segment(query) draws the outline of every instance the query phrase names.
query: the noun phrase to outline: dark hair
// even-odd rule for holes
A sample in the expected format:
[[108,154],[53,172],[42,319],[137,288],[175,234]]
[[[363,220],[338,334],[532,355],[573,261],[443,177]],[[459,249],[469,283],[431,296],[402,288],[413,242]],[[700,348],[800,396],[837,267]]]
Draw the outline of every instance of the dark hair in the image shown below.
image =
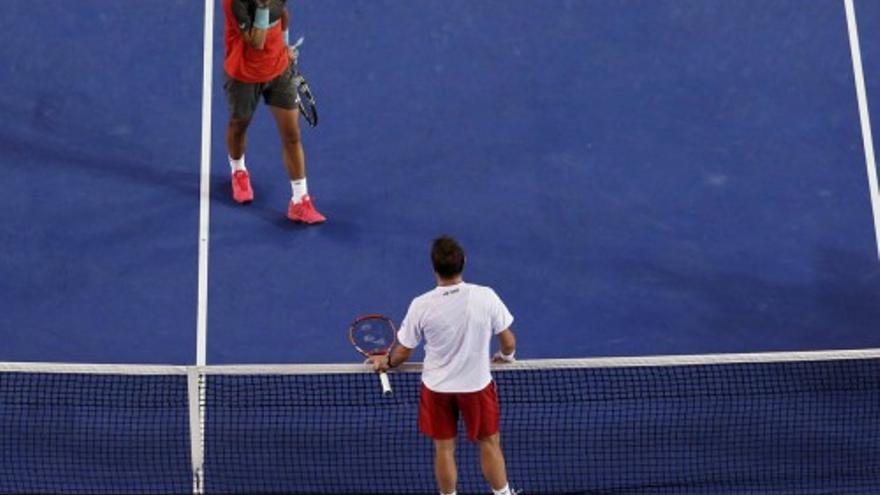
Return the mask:
[[432,245],[431,256],[434,271],[441,277],[445,279],[453,278],[459,275],[463,272],[465,260],[465,254],[463,249],[459,243],[453,238],[449,236],[441,236],[434,240]]

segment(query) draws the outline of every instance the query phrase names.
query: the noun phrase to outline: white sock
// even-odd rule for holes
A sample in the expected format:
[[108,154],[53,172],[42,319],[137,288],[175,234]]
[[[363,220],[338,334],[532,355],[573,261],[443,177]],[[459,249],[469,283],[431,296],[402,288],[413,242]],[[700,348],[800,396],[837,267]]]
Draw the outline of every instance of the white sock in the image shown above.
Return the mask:
[[494,495],[511,495],[511,491],[508,484],[499,490],[493,490]]
[[304,196],[308,195],[307,182],[305,177],[298,180],[291,180],[292,194],[292,200],[295,204],[302,202]]
[[229,159],[229,163],[231,168],[232,173],[239,171],[247,171],[245,164],[245,158],[243,154],[239,159],[233,159],[230,155]]
[[448,494],[445,494],[441,492],[441,494],[439,495],[457,495],[457,491],[454,491]]

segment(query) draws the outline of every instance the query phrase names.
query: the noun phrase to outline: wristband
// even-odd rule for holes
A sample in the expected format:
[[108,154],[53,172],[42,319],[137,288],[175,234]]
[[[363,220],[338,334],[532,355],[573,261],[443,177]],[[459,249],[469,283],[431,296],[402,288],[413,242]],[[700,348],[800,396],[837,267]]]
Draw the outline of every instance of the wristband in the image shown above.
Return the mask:
[[515,360],[515,356],[516,352],[515,349],[509,354],[505,354],[500,350],[497,351],[496,356],[506,362],[514,362]]
[[283,37],[285,46],[289,46],[290,45],[289,40],[289,30],[284,30],[283,33]]
[[256,9],[254,25],[255,28],[264,30],[269,28],[269,9],[265,7],[261,7]]

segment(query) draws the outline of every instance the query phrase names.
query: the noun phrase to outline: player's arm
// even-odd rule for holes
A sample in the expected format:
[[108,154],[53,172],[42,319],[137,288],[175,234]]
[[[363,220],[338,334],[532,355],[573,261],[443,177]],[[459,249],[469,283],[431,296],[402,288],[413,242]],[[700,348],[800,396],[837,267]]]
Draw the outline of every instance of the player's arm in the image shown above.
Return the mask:
[[371,357],[373,367],[375,371],[387,371],[388,369],[395,368],[408,361],[414,349],[398,344],[387,356],[375,356]]
[[498,363],[507,363],[515,361],[516,339],[515,335],[511,329],[508,328],[497,334],[500,349],[495,354],[493,357],[493,362]]
[[250,17],[247,7],[244,0],[233,0],[232,9],[241,30],[242,37],[247,45],[261,51],[264,47],[269,27],[269,6],[270,0],[256,0],[256,7],[257,5],[253,21]]
[[285,7],[282,11],[281,18],[280,18],[283,35],[284,42],[288,49],[288,55],[291,61],[294,63],[297,61],[298,56],[298,52],[296,48],[290,46],[289,28],[290,22],[290,15],[288,9]]
[[417,309],[416,301],[414,300],[409,307],[397,335],[397,345],[393,348],[389,354],[381,356],[374,356],[371,358],[374,370],[378,372],[383,372],[401,365],[407,361],[411,356],[413,351],[419,344],[421,340],[421,333],[418,329],[418,325],[420,310]]
[[515,361],[516,342],[516,338],[513,332],[510,328],[514,320],[506,306],[497,294],[493,290],[489,289],[491,302],[489,310],[492,331],[497,337],[499,345],[499,350],[492,356],[492,361],[496,363],[510,363]]
[[285,41],[289,46],[289,36],[288,32],[289,30],[290,16],[288,11],[286,7],[283,8],[280,20],[281,20],[281,26],[282,30],[285,34]]

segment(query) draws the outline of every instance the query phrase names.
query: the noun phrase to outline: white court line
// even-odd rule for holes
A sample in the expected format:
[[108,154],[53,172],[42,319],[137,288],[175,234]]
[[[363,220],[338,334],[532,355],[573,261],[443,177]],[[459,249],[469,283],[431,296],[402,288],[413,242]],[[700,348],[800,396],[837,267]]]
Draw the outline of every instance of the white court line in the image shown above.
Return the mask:
[[[204,5],[203,73],[201,139],[200,176],[198,281],[197,310],[197,319],[196,366],[201,367],[206,366],[209,237],[210,219],[210,194],[212,105],[214,22],[214,0],[205,0]],[[202,429],[204,423],[201,379],[196,370],[188,370],[188,406],[190,413],[191,451],[191,465],[193,477],[193,495],[203,495],[203,477],[204,447]]]
[[205,0],[204,21],[202,107],[200,208],[199,231],[198,280],[197,313],[197,339],[196,366],[206,366],[207,324],[208,273],[208,267],[210,212],[210,189],[212,104],[214,0]]
[[850,45],[859,111],[870,193],[873,214],[875,235],[878,253],[880,259],[880,188],[878,188],[878,180],[868,104],[867,100],[856,17],[853,0],[844,0]]

